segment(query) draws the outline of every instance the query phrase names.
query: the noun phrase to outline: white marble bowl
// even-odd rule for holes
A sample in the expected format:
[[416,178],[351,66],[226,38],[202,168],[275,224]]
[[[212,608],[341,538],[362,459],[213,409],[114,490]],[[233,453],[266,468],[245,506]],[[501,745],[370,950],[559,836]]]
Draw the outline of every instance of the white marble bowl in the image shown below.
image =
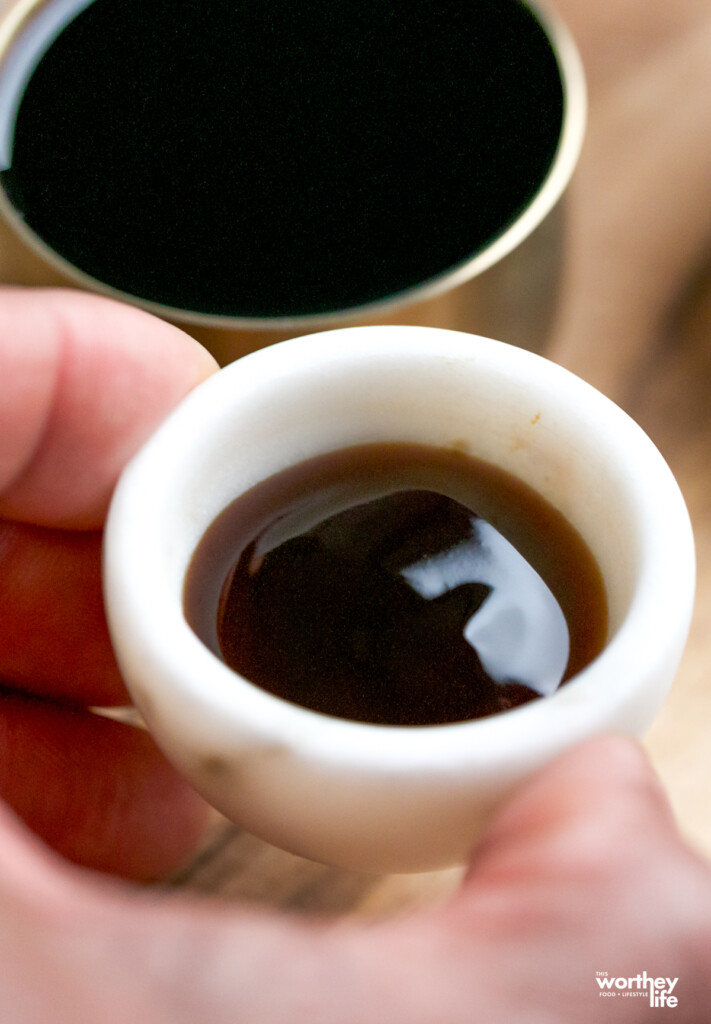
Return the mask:
[[[692,534],[685,504],[671,472],[652,442],[626,414],[591,387],[544,358],[491,340],[435,329],[404,327],[366,327],[319,334],[263,349],[227,367],[196,389],[155,434],[124,472],[112,503],[105,540],[106,601],[115,651],[133,698],[159,745],[196,788],[225,815],[276,845],[316,860],[372,871],[423,871],[465,861],[490,813],[526,775],[560,751],[590,735],[610,730],[641,734],[652,722],[672,681],[687,636],[693,601],[695,566]],[[597,558],[605,580],[610,613],[610,637],[600,657],[552,696],[486,719],[443,726],[397,728],[362,724],[320,715],[270,695],[233,672],[202,644],[183,617],[182,592],[185,569],[204,530],[233,498],[275,472],[323,451],[374,441],[405,441],[462,447],[509,470],[547,497],[579,530]]]

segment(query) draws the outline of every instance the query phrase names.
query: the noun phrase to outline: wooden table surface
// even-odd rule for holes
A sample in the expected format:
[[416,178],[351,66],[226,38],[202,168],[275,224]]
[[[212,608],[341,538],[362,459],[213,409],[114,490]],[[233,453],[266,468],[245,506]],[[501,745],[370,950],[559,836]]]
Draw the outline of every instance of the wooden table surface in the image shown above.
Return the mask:
[[[711,0],[674,0],[673,4],[626,0],[594,5],[587,0],[560,0],[556,5],[568,22],[580,46],[590,82],[590,114],[587,141],[567,204],[569,238],[560,316],[547,352],[612,397],[638,420],[666,456],[688,501],[698,550],[698,598],[689,643],[672,692],[644,742],[671,798],[680,826],[691,842],[711,860],[711,385],[711,65]],[[217,818],[197,858],[168,884],[276,906],[337,914],[382,915],[437,899],[458,883],[459,870],[412,876],[371,877],[320,866],[279,851]]]

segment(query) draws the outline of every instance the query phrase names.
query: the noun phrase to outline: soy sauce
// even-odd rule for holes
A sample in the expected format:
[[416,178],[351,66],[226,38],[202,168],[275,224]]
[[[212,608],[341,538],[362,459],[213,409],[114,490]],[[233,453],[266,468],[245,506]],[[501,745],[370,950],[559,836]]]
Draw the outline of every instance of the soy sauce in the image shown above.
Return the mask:
[[235,671],[276,696],[331,716],[394,726],[439,724],[485,717],[552,693],[600,653],[608,632],[605,588],[595,559],[576,530],[540,495],[505,471],[455,450],[396,443],[361,446],[329,453],[282,471],[237,499],[213,522],[195,551],[185,583],[185,616],[202,640]]

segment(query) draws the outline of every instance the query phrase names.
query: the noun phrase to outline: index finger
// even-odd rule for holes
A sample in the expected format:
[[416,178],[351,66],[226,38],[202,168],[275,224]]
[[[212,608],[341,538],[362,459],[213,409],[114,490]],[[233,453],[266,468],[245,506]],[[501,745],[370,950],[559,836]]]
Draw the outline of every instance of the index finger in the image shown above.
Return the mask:
[[101,527],[113,486],[122,468],[157,425],[189,390],[216,369],[216,362],[200,345],[180,330],[144,312],[111,300],[70,289],[0,288],[0,515],[37,525],[89,529]]

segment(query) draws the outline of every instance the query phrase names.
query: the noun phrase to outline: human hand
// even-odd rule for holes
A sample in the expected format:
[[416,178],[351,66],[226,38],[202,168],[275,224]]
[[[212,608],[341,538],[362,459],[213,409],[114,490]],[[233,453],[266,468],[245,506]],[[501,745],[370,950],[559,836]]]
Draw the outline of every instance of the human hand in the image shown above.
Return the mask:
[[672,1013],[677,1024],[703,1024],[711,1004],[711,872],[679,839],[664,797],[641,750],[628,739],[600,738],[568,752],[531,779],[499,814],[475,854],[463,887],[447,905],[379,923],[319,921],[126,888],[52,859],[14,819],[0,817],[0,985],[4,1024],[109,1024],[131,1020],[132,1024],[266,1024],[493,1024],[637,1024],[654,1018],[647,990],[638,997],[601,997],[596,972],[625,979],[643,975],[670,979],[678,1002]]
[[[0,983],[4,1020],[11,1024],[50,1020],[59,1024],[132,1019],[137,1024],[272,1020],[331,1024],[506,1021],[643,1020],[646,1000],[600,997],[595,972],[678,978],[676,1018],[697,1023],[709,994],[705,958],[709,954],[710,871],[684,847],[675,832],[668,808],[641,754],[626,740],[599,740],[568,754],[531,781],[501,813],[477,851],[464,887],[447,906],[376,925],[328,924],[135,891],[74,869],[39,845],[10,813],[0,817]],[[122,702],[126,697],[109,646],[101,606],[98,533],[114,479],[129,455],[178,399],[214,366],[184,335],[136,311],[77,293],[6,290],[0,297],[0,343],[3,348],[1,448],[0,616],[8,626],[0,641],[0,663],[5,690],[0,701],[0,786],[5,797],[40,835],[74,861],[140,878],[158,874],[189,849],[203,822],[203,807],[171,772],[144,733],[88,714],[85,704]]]
[[91,714],[87,706],[129,703],[109,643],[101,596],[100,532],[111,490],[123,465],[171,408],[216,365],[206,352],[180,331],[130,307],[74,291],[0,289],[0,687],[0,796],[45,840],[70,859],[88,866],[144,879],[164,873],[191,850],[205,822],[205,807],[167,764],[144,732]]

